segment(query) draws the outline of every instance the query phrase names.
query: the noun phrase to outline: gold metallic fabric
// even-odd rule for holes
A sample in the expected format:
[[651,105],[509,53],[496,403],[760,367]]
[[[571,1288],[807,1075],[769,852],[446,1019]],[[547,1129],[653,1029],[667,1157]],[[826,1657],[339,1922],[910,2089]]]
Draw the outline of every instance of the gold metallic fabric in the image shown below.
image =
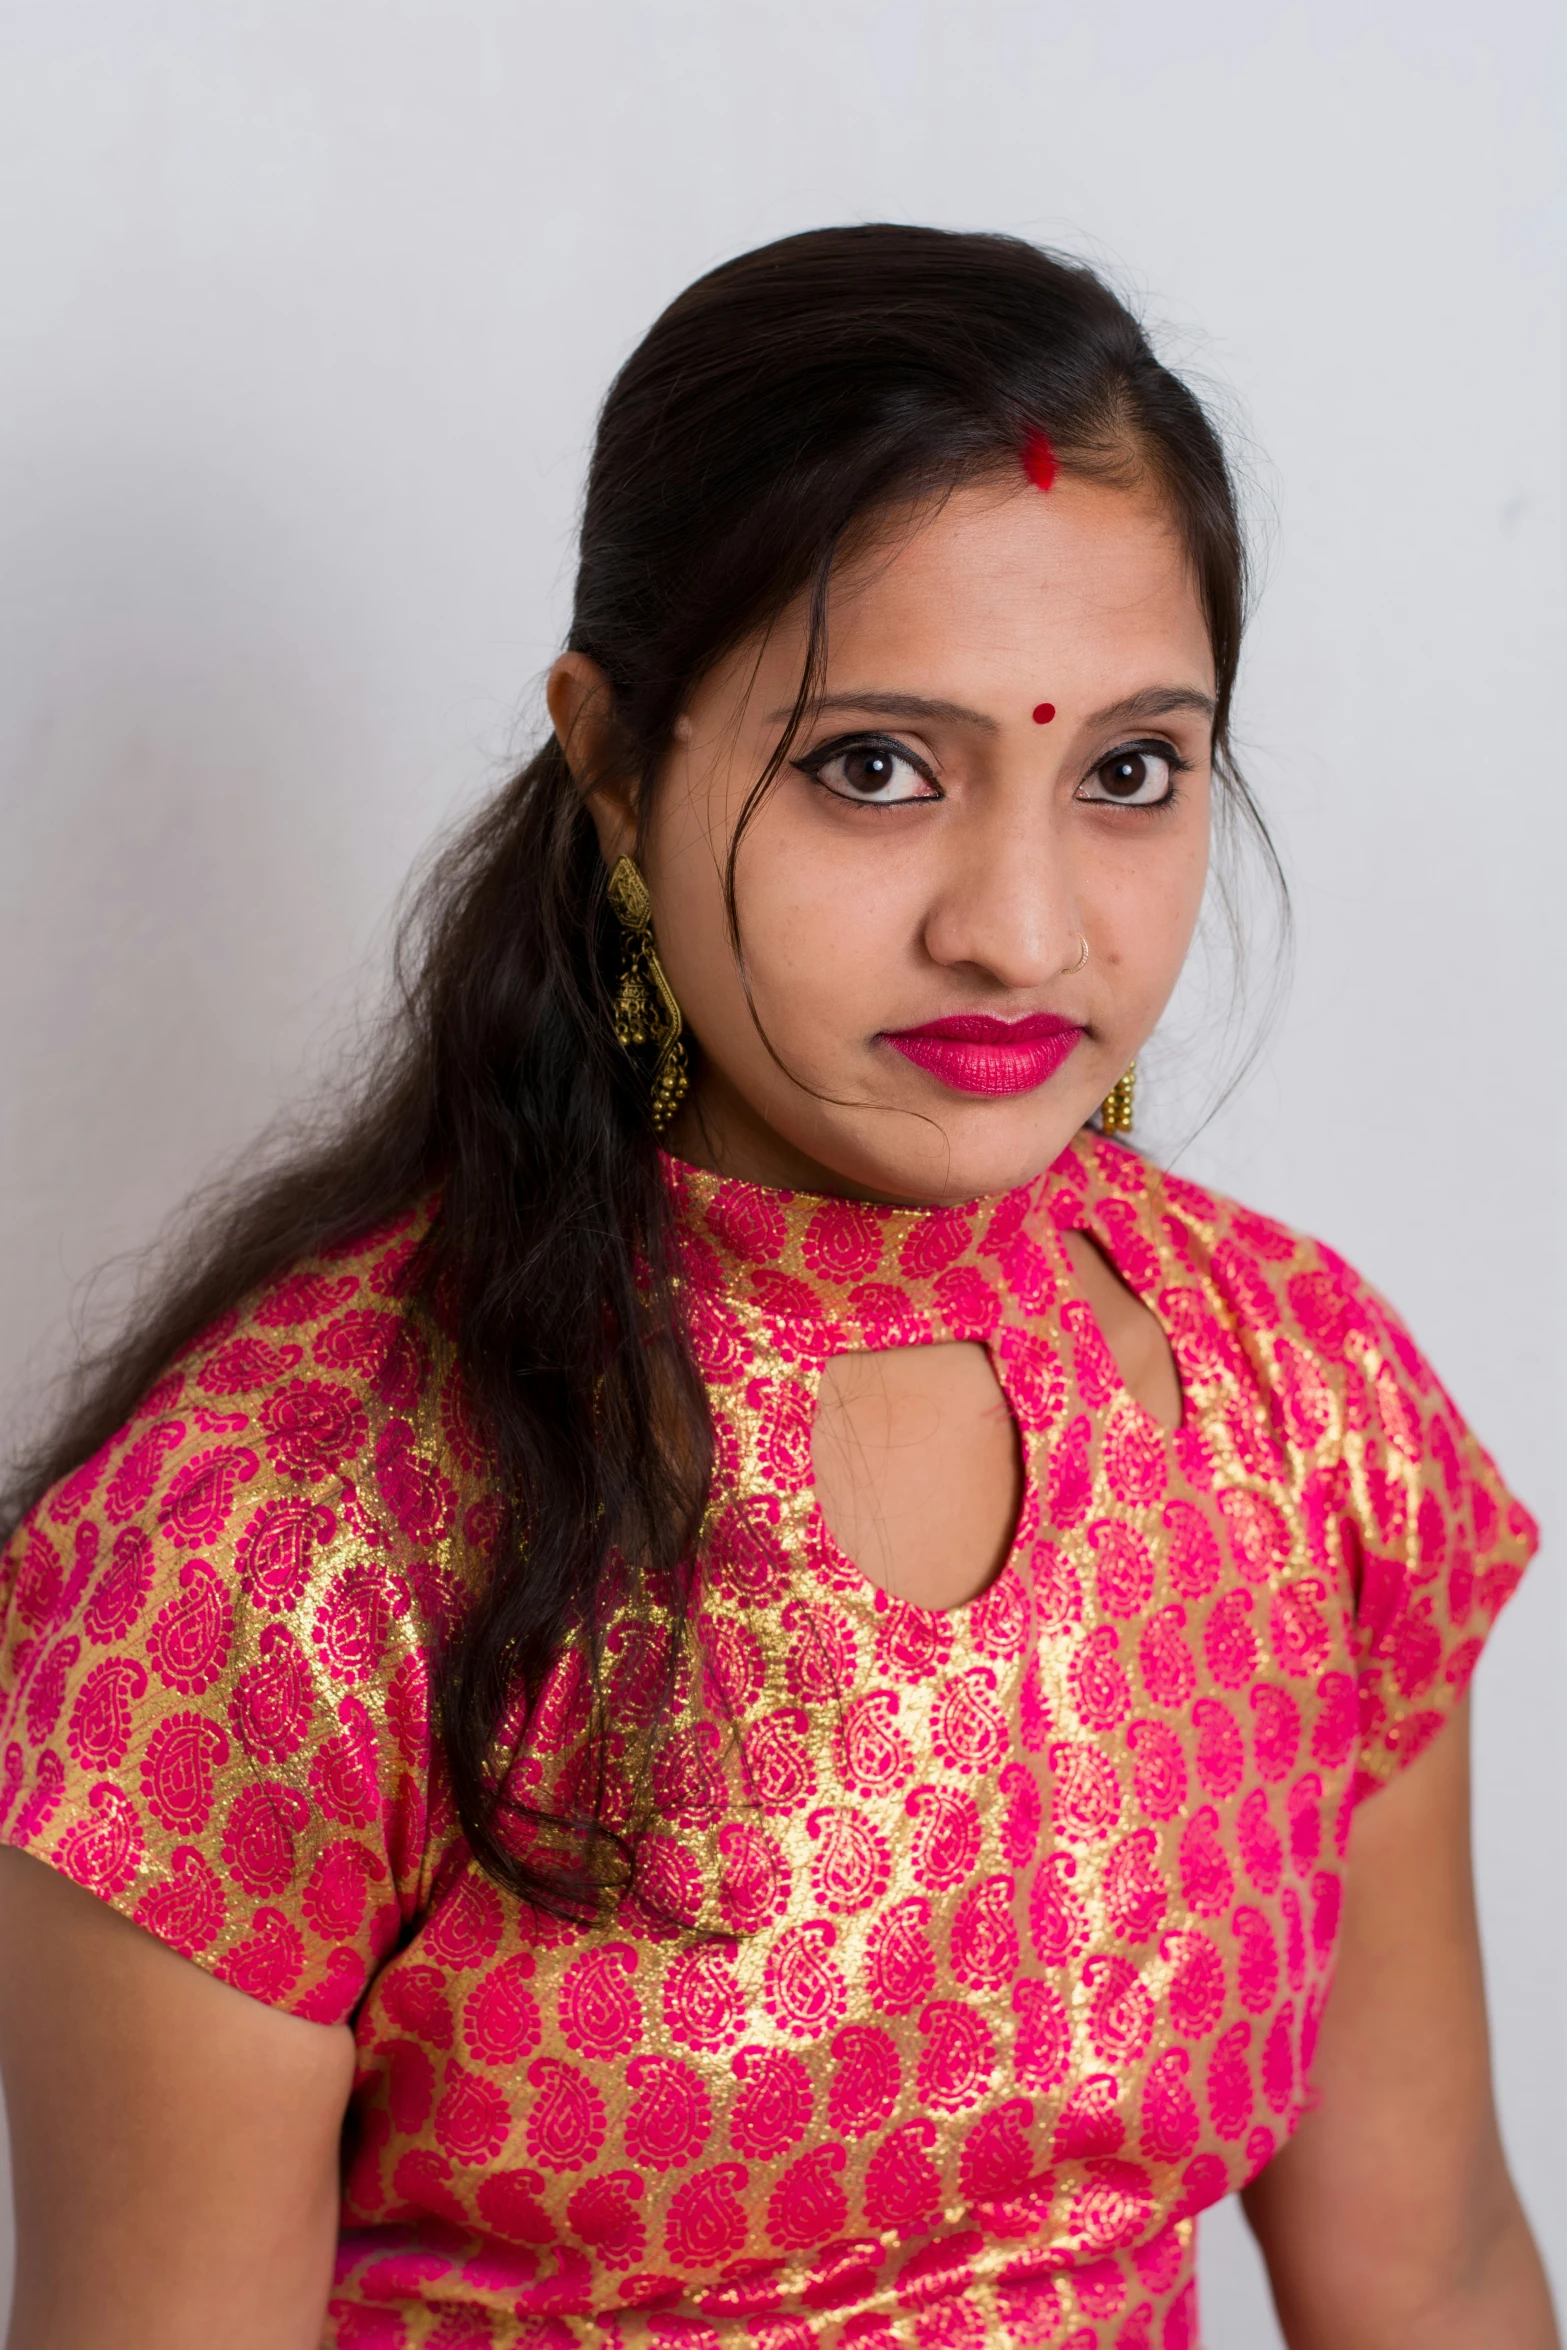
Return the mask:
[[[900,1210],[770,1192],[666,1162],[679,1211],[685,1304],[716,1421],[717,1463],[681,1699],[654,1724],[663,1620],[652,1600],[607,1625],[610,1781],[653,1727],[656,1812],[630,1899],[598,1929],[542,1920],[477,1871],[456,1832],[429,1717],[430,1656],[478,1571],[494,1516],[458,1366],[402,1292],[418,1221],[296,1271],[199,1342],[104,1452],[44,1499],[6,1558],[3,1837],[60,1868],[216,1975],[295,2014],[351,2023],[359,2050],[329,2340],[343,2350],[623,2344],[627,2350],[1195,2350],[1195,2216],[1261,2168],[1296,2124],[1334,1957],[1350,1811],[1436,1736],[1531,1548],[1534,1530],[1388,1307],[1329,1251],[1085,1133],[1037,1183],[966,1209]],[[981,1598],[939,1614],[874,1589],[831,1539],[811,1487],[810,1427],[822,1366],[839,1351],[954,1341],[984,1345],[1021,1434],[1025,1496],[1010,1558]],[[1168,1431],[1127,1393],[1061,1241],[1086,1231],[1163,1323],[1183,1384],[1183,1423]],[[569,1804],[586,1763],[580,1659],[558,1664],[519,1764],[523,1793]]]

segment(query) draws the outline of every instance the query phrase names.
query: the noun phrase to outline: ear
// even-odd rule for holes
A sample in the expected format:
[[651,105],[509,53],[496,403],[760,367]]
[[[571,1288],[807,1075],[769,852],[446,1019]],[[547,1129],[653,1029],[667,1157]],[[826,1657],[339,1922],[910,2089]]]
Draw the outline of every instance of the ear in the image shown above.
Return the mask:
[[605,863],[611,867],[621,855],[632,851],[636,829],[635,801],[630,779],[617,769],[613,692],[603,668],[583,653],[568,651],[557,659],[550,670],[546,691],[547,705],[557,739],[595,825]]

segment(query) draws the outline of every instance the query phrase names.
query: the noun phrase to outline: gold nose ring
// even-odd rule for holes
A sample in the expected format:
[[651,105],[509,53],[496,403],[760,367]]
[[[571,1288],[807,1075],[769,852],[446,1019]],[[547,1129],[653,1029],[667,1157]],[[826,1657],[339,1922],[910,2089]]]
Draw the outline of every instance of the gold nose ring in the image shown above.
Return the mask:
[[1080,953],[1076,961],[1066,968],[1064,975],[1074,975],[1083,969],[1088,959],[1089,947],[1085,936],[1080,935]]

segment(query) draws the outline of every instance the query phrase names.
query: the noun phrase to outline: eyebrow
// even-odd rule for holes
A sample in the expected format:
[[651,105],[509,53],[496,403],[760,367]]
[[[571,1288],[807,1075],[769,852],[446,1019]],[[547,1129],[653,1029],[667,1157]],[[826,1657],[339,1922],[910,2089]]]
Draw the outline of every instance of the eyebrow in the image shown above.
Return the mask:
[[[1000,732],[1000,722],[992,716],[949,700],[873,690],[829,695],[811,704],[805,714],[808,721],[830,713],[861,712],[897,720],[936,720],[993,733]],[[1217,712],[1214,696],[1192,686],[1171,685],[1146,688],[1094,712],[1087,722],[1093,729],[1186,712],[1212,719]],[[791,706],[770,713],[770,723],[784,723],[794,714]]]
[[1185,712],[1213,719],[1217,706],[1213,695],[1193,687],[1172,685],[1145,689],[1094,713],[1089,723],[1094,726],[1117,724]]
[[[870,691],[834,694],[812,702],[805,713],[807,719],[834,712],[865,712],[891,718],[940,720],[992,732],[1000,731],[997,720],[982,713],[951,701],[895,692]],[[770,713],[769,723],[783,723],[793,715],[793,705]]]

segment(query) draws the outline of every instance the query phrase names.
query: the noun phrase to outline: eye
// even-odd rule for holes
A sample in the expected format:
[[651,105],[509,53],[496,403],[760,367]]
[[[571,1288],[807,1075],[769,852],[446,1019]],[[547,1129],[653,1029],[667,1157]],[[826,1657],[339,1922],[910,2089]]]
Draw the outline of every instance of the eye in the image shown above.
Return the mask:
[[1122,746],[1098,764],[1078,790],[1077,798],[1093,803],[1147,808],[1167,804],[1175,798],[1174,775],[1185,771],[1187,763],[1181,760],[1169,744],[1153,742]]
[[937,800],[941,797],[927,768],[897,741],[876,735],[836,739],[793,763],[835,796],[853,803],[885,807]]

